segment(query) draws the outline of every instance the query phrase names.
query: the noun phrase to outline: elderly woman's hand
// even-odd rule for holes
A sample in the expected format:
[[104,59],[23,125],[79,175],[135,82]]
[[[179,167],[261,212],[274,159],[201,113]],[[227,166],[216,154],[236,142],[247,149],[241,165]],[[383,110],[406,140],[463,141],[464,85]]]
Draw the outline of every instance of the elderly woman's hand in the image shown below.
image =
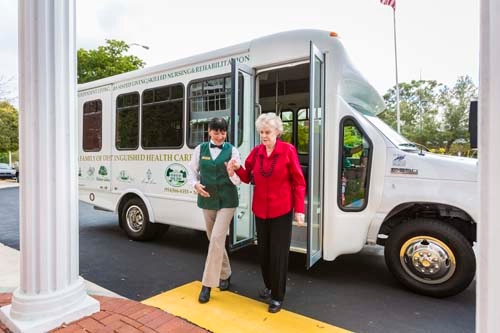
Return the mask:
[[234,159],[232,159],[231,162],[232,162],[232,166],[234,170],[238,170],[240,168],[240,164]]
[[294,216],[294,220],[297,224],[297,226],[301,227],[305,226],[305,221],[304,223],[305,215],[302,213],[295,213]]
[[234,171],[239,169],[240,167],[240,166],[236,161],[235,159],[231,159],[229,162],[225,162],[225,163],[227,170],[228,175],[231,177],[234,175]]

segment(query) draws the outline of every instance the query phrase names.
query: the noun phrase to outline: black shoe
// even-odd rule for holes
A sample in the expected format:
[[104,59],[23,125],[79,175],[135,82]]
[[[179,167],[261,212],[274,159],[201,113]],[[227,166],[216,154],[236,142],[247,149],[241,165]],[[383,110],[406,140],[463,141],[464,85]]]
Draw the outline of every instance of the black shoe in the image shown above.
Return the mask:
[[265,299],[267,299],[271,297],[271,290],[266,287],[266,288],[259,290],[259,294],[260,298]]
[[230,276],[226,279],[221,279],[220,282],[219,287],[220,291],[225,291],[229,289],[231,276]]
[[282,305],[282,301],[272,300],[271,300],[269,304],[268,312],[273,313],[279,312],[281,309]]
[[206,303],[209,301],[210,297],[211,288],[210,287],[202,286],[202,288],[199,295],[199,300],[198,298],[199,303]]

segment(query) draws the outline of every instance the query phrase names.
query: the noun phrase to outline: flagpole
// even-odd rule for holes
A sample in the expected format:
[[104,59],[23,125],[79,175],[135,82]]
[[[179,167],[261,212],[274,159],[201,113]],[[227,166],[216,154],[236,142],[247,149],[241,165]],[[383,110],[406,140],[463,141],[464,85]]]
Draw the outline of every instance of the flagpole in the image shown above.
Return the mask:
[[400,95],[398,79],[398,72],[397,51],[396,24],[395,7],[393,7],[393,20],[394,38],[394,42],[395,64],[395,68],[396,90],[396,105],[397,127],[397,132],[401,134],[400,121],[400,100],[399,102]]

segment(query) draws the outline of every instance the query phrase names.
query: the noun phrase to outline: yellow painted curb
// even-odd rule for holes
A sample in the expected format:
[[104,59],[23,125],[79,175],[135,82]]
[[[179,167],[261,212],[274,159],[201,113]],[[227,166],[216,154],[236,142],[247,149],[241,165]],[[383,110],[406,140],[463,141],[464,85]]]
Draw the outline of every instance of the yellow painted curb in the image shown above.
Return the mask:
[[142,301],[141,303],[159,308],[172,314],[186,319],[195,324],[216,333],[244,333],[248,332],[271,333],[281,332],[292,333],[314,333],[318,332],[327,333],[344,333],[349,331],[282,309],[279,313],[272,314],[267,311],[268,307],[267,303],[257,301],[234,293],[229,291],[221,292],[216,288],[212,288],[210,302],[203,304],[198,303],[198,297],[201,287],[201,282],[195,281]]

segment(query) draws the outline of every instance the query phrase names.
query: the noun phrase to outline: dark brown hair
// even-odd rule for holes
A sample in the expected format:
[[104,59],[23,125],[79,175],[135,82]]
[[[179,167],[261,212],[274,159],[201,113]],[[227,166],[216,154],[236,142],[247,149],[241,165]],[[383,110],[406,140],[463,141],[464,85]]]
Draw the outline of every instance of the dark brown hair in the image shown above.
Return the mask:
[[208,123],[208,126],[209,130],[213,130],[217,131],[218,130],[227,131],[228,126],[227,121],[223,118],[215,117],[211,119],[210,119]]

